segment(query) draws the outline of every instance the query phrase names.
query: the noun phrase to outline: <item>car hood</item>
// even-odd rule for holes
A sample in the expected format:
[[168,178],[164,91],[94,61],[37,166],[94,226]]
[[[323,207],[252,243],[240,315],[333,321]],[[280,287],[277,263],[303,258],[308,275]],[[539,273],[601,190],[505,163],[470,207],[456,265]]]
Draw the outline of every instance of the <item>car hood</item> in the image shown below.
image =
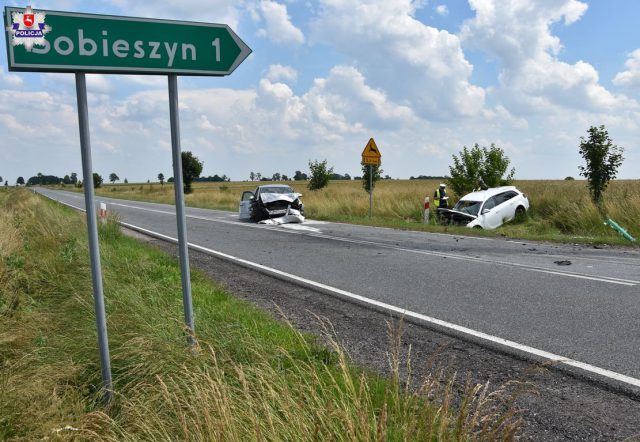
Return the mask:
[[470,221],[477,219],[477,216],[469,214],[468,213],[455,210],[451,209],[438,209],[439,213],[449,214],[453,215],[454,214],[464,218],[466,218]]
[[260,193],[260,197],[263,203],[269,203],[277,201],[282,201],[293,202],[298,198],[300,194],[296,193],[283,194],[275,193]]

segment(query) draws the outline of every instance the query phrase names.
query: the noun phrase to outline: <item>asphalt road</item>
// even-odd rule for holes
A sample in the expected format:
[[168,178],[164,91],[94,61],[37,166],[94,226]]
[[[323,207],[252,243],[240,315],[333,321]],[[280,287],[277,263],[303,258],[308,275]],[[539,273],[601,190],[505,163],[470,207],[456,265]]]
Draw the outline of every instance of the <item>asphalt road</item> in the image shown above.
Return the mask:
[[[467,237],[309,221],[301,225],[270,226],[239,222],[235,213],[201,209],[187,208],[188,241],[192,243],[338,289],[518,344],[545,351],[630,377],[633,382],[640,380],[640,251],[620,248],[581,246]],[[110,211],[116,211],[124,222],[176,238],[175,207],[167,205],[101,198],[96,201],[106,202]],[[85,207],[83,194],[39,189],[42,194],[78,207]]]

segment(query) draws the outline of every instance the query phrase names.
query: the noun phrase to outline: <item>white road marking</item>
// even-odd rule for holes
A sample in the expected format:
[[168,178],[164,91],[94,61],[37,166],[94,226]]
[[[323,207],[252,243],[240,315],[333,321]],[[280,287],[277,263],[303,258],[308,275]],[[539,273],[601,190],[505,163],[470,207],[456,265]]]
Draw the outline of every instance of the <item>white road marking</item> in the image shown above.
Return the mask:
[[[442,257],[478,263],[511,267],[515,267],[527,271],[549,274],[559,276],[603,282],[613,284],[628,286],[634,286],[640,283],[639,281],[606,276],[584,274],[576,272],[552,270],[547,268],[531,265],[470,256],[451,253],[414,249],[365,240],[339,237],[311,231],[304,232],[290,228],[285,230],[280,226],[257,225],[252,223],[244,223],[202,216],[186,214],[186,217],[200,220],[244,226],[251,228],[268,229],[293,234],[304,234],[310,236],[336,241],[356,244],[371,245],[382,248],[424,255]],[[119,203],[109,203],[112,205],[175,216],[174,212],[164,210],[148,208]]]
[[[360,295],[304,278],[279,270],[190,243],[189,248],[229,260],[233,262],[306,285],[313,288],[320,289],[350,300],[408,317],[479,339],[542,358],[572,367],[616,381],[640,388],[640,379],[629,376],[569,358],[475,330],[385,303]],[[154,237],[178,243],[178,239],[124,222],[119,222],[122,225]],[[57,200],[62,204],[83,211],[85,209]]]
[[[412,318],[466,335],[536,356],[548,360],[576,368],[636,387],[640,387],[640,379],[632,377],[559,355],[485,333],[395,306],[344,290],[298,276],[270,267],[197,245],[188,243],[191,249],[215,256],[273,275],[295,281],[304,285],[332,293],[338,296],[406,317]],[[124,226],[142,233],[178,244],[178,239],[127,223],[121,222]]]

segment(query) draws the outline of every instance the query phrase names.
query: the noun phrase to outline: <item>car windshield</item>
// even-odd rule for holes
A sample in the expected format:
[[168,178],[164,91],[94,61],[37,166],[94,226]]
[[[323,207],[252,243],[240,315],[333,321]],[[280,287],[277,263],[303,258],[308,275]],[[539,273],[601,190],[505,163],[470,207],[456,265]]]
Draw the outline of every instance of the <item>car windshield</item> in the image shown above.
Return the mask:
[[480,208],[482,204],[482,201],[461,200],[456,203],[454,210],[472,215],[477,217]]
[[293,189],[287,186],[267,186],[269,187],[264,187],[260,188],[260,192],[263,193],[286,194],[294,193]]

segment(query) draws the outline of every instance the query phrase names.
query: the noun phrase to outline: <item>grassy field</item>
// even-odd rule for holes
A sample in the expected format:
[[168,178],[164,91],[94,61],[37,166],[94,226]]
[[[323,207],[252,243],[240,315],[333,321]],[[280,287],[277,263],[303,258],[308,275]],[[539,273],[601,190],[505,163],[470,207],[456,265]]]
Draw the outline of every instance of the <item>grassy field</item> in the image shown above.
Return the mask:
[[[438,226],[433,222],[427,227],[422,222],[423,216],[422,207],[425,196],[431,196],[439,182],[418,180],[389,180],[379,182],[374,190],[373,219],[368,218],[369,198],[359,181],[332,181],[327,188],[317,191],[309,191],[304,182],[289,182],[296,191],[303,193],[306,215],[310,218],[315,219],[384,226],[416,230],[445,231],[466,234],[496,235],[517,238],[551,240],[570,242],[585,242],[631,244],[606,225],[590,199],[585,181],[579,180],[570,181],[558,180],[517,181],[515,185],[528,195],[531,205],[529,215],[525,221],[506,225],[492,232],[471,232],[467,228]],[[640,238],[640,180],[620,180],[612,182],[605,194],[605,207],[609,216],[636,238]],[[245,190],[253,190],[257,184],[249,182],[234,182],[230,183],[196,183],[192,194],[186,196],[186,204],[190,206],[237,211],[241,193]],[[172,204],[174,200],[172,185],[146,184],[106,185],[96,191],[98,195],[128,199],[161,202]]]
[[[486,386],[464,383],[459,387],[453,378],[436,369],[425,379],[413,379],[414,391],[398,373],[410,371],[410,365],[400,367],[400,333],[392,333],[389,346],[392,376],[388,380],[353,367],[339,345],[330,350],[245,303],[236,300],[197,272],[192,275],[198,346],[195,350],[186,347],[183,327],[179,267],[176,260],[121,234],[114,219],[99,229],[115,396],[110,406],[103,406],[84,216],[22,189],[0,191],[0,440],[222,440],[226,441],[281,440],[340,440],[344,441],[403,440],[511,440],[521,423],[506,388],[491,390]],[[208,188],[195,194],[214,193]],[[453,395],[460,387],[462,396]]]

